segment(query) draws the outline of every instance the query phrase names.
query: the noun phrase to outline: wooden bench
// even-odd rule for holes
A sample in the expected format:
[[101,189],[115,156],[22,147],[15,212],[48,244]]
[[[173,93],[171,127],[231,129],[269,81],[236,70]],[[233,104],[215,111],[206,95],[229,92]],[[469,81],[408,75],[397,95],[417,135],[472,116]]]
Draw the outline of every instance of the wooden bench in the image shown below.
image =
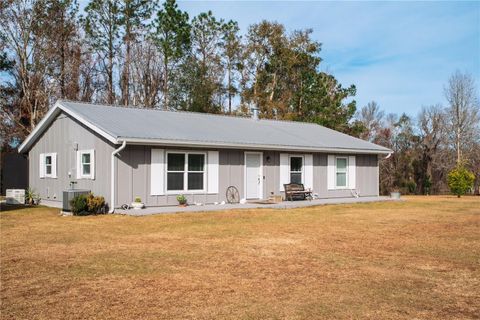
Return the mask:
[[289,183],[291,184],[284,184],[285,198],[287,201],[300,200],[305,200],[307,199],[312,200],[312,191],[310,190],[305,190],[304,186],[305,185],[301,184]]

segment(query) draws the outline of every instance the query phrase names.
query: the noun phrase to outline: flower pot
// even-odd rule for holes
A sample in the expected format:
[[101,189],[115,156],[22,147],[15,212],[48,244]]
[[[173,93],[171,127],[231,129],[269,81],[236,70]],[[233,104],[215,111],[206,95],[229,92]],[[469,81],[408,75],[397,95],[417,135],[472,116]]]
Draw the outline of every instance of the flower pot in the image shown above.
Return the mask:
[[142,209],[144,208],[144,204],[140,202],[132,202],[131,205],[133,209],[137,210]]
[[187,203],[180,203],[179,206],[182,207],[187,207]]
[[391,197],[392,199],[396,199],[396,200],[400,199],[400,192],[391,192]]

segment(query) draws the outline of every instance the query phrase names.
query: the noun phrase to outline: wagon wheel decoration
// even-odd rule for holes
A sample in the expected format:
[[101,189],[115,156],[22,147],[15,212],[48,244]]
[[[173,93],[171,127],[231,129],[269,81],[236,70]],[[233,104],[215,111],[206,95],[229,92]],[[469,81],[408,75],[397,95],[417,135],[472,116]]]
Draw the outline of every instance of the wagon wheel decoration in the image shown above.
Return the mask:
[[227,189],[226,194],[226,198],[228,203],[230,204],[234,204],[239,203],[240,199],[239,193],[238,190],[235,186],[229,186]]

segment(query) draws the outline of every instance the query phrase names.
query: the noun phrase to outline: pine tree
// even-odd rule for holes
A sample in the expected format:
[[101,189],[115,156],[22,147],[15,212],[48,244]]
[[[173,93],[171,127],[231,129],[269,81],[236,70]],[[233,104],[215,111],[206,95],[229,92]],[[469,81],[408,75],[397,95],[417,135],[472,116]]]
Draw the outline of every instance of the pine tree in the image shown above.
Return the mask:
[[191,102],[189,109],[198,112],[217,113],[222,111],[222,101],[224,70],[222,63],[222,54],[221,50],[222,40],[222,32],[223,20],[217,20],[210,10],[206,13],[201,13],[192,20],[192,62],[196,75],[195,79],[191,79],[194,83]]
[[241,59],[243,47],[241,42],[241,38],[239,34],[239,28],[237,22],[231,20],[222,25],[223,37],[222,42],[224,62],[226,73],[226,87],[228,102],[228,113],[232,114],[232,100],[235,95],[238,94],[238,89],[236,85],[238,72],[242,67],[242,59]]
[[125,57],[123,61],[123,66],[121,78],[122,104],[126,106],[130,103],[130,81],[131,57],[132,43],[136,41],[139,32],[145,25],[146,20],[150,19],[153,9],[153,2],[146,0],[124,0],[120,2],[119,10],[121,15],[120,21],[119,21],[122,27],[123,38],[123,42],[125,49]]
[[79,50],[78,36],[79,30],[77,21],[78,7],[78,3],[74,0],[43,0],[38,2],[37,8],[38,12],[37,24],[36,28],[42,32],[45,38],[44,47],[45,53],[47,57],[49,81],[58,86],[59,92],[54,94],[55,98],[59,98],[77,99],[79,90],[78,81],[79,74],[76,71],[81,62],[74,53]]
[[190,49],[190,33],[191,27],[189,23],[189,18],[187,13],[180,10],[174,0],[166,0],[163,4],[162,9],[158,11],[157,16],[153,23],[154,29],[152,36],[160,52],[163,59],[164,69],[164,75],[162,91],[164,100],[163,107],[169,109],[169,87],[171,70],[185,53]]
[[122,16],[118,1],[112,0],[93,0],[85,7],[86,16],[82,19],[84,23],[84,27],[88,41],[93,50],[99,54],[102,61],[102,68],[106,77],[106,84],[107,94],[106,101],[110,104],[115,104],[114,69],[120,46],[120,28],[122,24]]

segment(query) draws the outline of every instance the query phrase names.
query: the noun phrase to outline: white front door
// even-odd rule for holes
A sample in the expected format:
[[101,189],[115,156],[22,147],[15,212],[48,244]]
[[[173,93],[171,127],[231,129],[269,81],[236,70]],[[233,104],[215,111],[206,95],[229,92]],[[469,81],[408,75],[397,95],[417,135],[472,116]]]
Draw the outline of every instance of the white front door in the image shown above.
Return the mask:
[[261,199],[262,197],[263,178],[262,161],[262,153],[245,153],[245,161],[246,167],[245,171],[246,199]]

